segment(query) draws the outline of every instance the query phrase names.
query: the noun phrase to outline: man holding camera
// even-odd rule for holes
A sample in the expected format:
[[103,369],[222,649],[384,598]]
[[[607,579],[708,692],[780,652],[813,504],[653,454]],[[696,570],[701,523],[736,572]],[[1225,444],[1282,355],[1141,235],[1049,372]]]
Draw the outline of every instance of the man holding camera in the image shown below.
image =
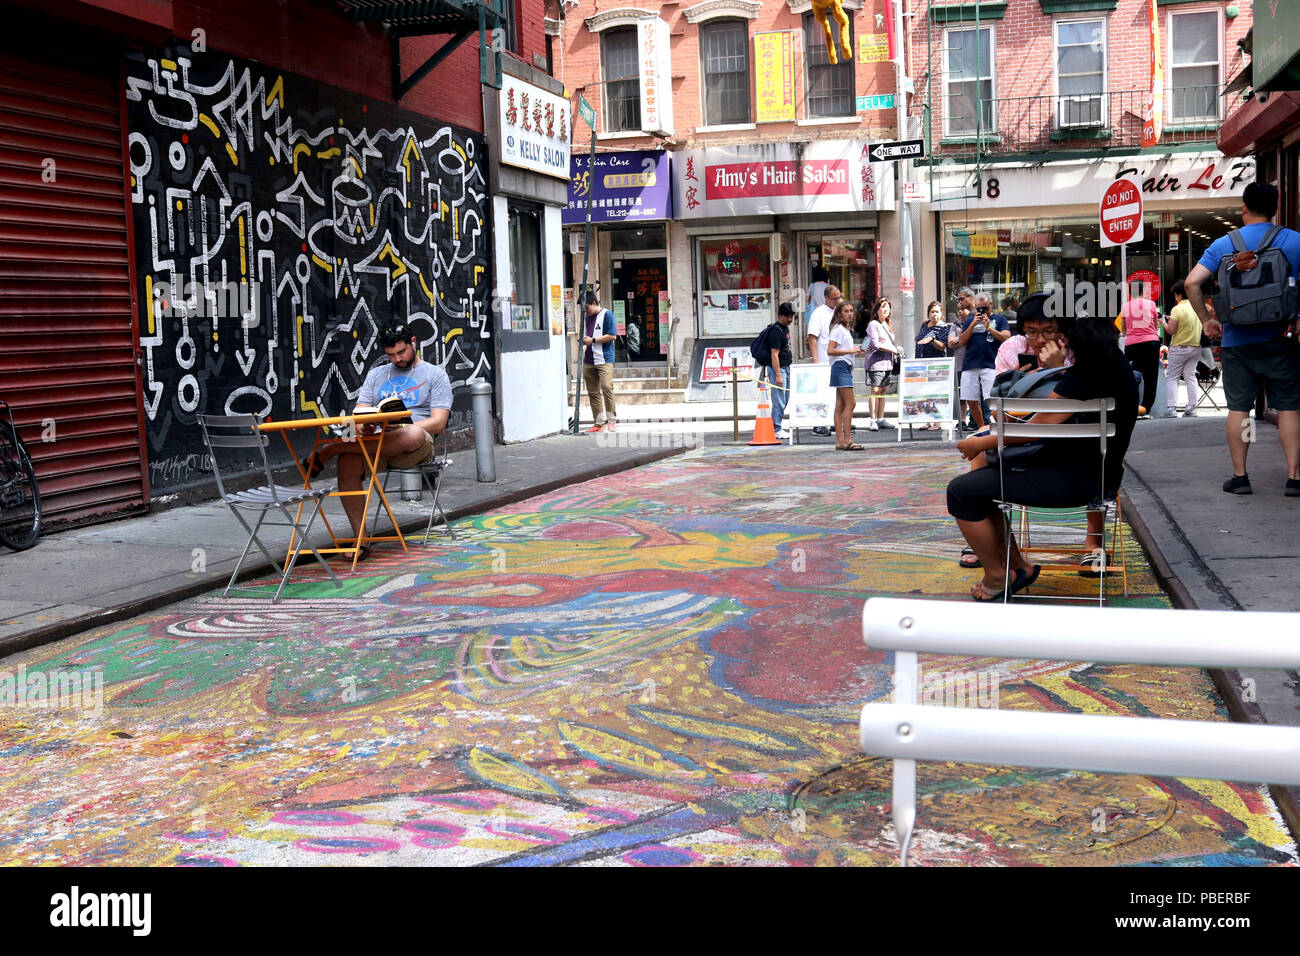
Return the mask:
[[988,293],[982,291],[975,294],[973,301],[975,311],[967,321],[957,339],[957,346],[965,348],[962,367],[960,397],[965,402],[977,430],[985,425],[982,402],[990,393],[994,381],[997,350],[1011,335],[1005,316],[992,314],[992,299]]

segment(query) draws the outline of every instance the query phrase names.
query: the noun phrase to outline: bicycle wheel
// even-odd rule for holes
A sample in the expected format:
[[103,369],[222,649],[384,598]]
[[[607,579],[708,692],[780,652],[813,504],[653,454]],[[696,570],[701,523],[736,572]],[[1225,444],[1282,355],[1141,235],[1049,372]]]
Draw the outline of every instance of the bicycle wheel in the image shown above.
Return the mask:
[[39,537],[41,520],[39,493],[33,467],[24,447],[19,443],[7,423],[0,422],[0,542],[13,550],[24,550],[33,546]]

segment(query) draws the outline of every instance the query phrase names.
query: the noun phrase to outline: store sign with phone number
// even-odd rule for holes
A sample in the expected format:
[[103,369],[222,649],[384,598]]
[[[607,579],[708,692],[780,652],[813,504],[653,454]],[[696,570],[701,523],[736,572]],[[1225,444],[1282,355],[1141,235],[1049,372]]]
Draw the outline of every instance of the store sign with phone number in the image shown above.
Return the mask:
[[1255,177],[1254,159],[1226,157],[1216,151],[1199,153],[1177,154],[1152,162],[1134,158],[1094,160],[1087,162],[1055,163],[1037,167],[1012,166],[987,169],[973,190],[970,172],[941,172],[935,179],[932,201],[946,208],[945,198],[973,191],[976,195],[961,197],[960,204],[978,208],[1048,206],[1078,204],[1079,196],[1097,196],[1114,180],[1127,177],[1138,180],[1145,199],[1209,199],[1238,197]]

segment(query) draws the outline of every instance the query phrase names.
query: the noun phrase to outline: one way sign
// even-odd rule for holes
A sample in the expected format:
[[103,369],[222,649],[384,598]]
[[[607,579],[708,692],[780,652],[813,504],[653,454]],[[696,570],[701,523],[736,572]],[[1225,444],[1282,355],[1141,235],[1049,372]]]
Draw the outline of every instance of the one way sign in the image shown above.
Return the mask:
[[923,140],[918,139],[906,141],[873,143],[868,146],[868,159],[872,162],[893,161],[906,158],[923,157],[925,153]]

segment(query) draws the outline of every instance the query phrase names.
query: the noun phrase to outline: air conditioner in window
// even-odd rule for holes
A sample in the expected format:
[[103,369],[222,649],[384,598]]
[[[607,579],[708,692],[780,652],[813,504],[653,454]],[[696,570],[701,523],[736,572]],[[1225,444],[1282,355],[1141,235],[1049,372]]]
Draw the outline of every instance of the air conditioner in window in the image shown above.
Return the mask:
[[1059,127],[1064,128],[1093,128],[1103,126],[1105,115],[1103,94],[1089,94],[1091,95],[1059,96]]

